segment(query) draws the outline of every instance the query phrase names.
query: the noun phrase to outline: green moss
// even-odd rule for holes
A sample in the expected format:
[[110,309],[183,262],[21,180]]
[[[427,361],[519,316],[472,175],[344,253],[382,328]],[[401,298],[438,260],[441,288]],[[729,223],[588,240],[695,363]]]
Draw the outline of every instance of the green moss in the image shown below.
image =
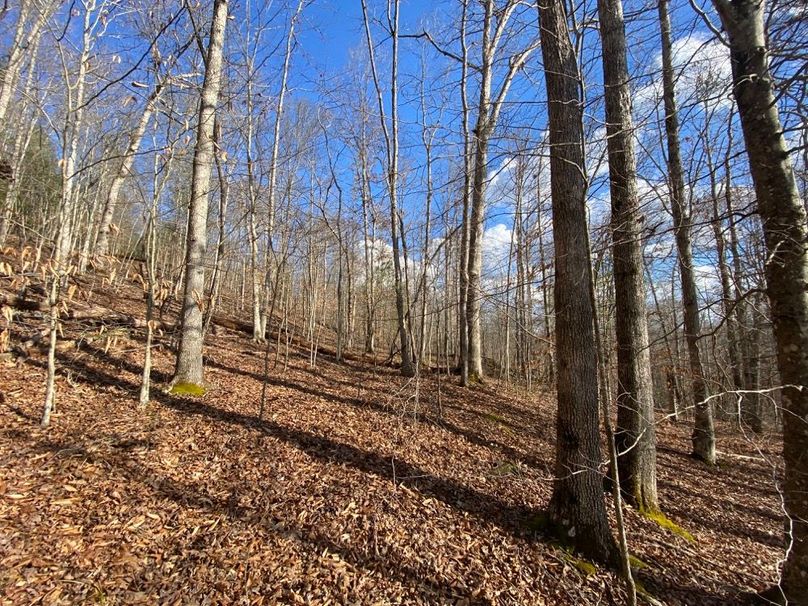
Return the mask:
[[648,568],[648,564],[644,562],[636,556],[629,555],[629,563],[632,569],[639,570],[643,569]]
[[668,518],[660,511],[650,510],[643,508],[640,509],[640,514],[656,523],[661,527],[686,540],[691,543],[695,543],[696,541],[695,537],[689,532]]
[[645,598],[649,601],[655,603],[653,596],[645,587],[642,582],[635,578],[634,581],[636,591],[639,596]]
[[597,570],[596,566],[590,562],[573,556],[569,556],[569,560],[584,576],[588,577],[592,575],[596,574]]
[[577,570],[587,577],[596,574],[597,568],[592,562],[578,557],[570,546],[559,546],[562,559],[574,566]]
[[566,543],[570,538],[564,531],[563,527],[553,522],[546,512],[540,512],[530,518],[525,522],[525,526],[529,531],[543,534],[554,539],[549,543],[555,547],[558,551],[562,560],[566,561],[573,566],[582,574],[587,577],[597,573],[597,567],[591,562],[581,558],[577,557],[571,544]]
[[504,461],[506,462],[501,463],[491,470],[489,475],[495,477],[502,477],[510,475],[518,475],[520,472],[519,467],[513,463],[508,461]]
[[487,413],[486,415],[485,413],[485,418],[493,422],[500,423],[505,423],[506,419],[503,417],[494,413]]
[[206,388],[204,386],[193,383],[185,382],[179,382],[172,386],[169,392],[174,395],[198,397],[204,396],[206,392]]
[[468,381],[469,385],[483,385],[484,381],[483,377],[478,374],[474,372],[470,372],[468,376]]

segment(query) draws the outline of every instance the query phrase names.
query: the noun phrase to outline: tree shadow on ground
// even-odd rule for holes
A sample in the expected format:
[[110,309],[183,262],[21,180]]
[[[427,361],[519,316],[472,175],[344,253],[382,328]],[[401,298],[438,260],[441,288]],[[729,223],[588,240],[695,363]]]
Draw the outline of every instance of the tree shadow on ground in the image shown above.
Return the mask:
[[[387,455],[366,451],[350,444],[339,442],[325,436],[283,425],[269,419],[260,420],[257,416],[223,409],[202,402],[180,397],[162,391],[152,390],[153,399],[165,406],[183,414],[207,418],[227,425],[238,426],[287,443],[313,458],[326,462],[337,462],[389,481],[393,481],[391,458]],[[536,512],[525,506],[511,505],[493,496],[444,478],[439,477],[403,460],[395,459],[395,476],[399,478],[408,477],[408,488],[418,490],[426,496],[434,498],[517,536],[529,535],[528,522]],[[63,360],[70,364],[73,372],[90,383],[115,386],[137,399],[140,386],[120,376],[112,375],[98,368],[92,367],[80,360]],[[330,396],[318,393],[319,397],[329,398]]]
[[[390,482],[395,482],[389,456],[364,450],[309,431],[283,425],[268,419],[261,420],[254,415],[221,409],[215,406],[154,390],[153,397],[165,407],[186,415],[200,417],[226,425],[240,427],[286,443],[313,458],[326,463],[339,463]],[[524,506],[507,503],[496,497],[448,479],[432,475],[407,461],[395,460],[396,477],[409,477],[408,486],[451,507],[495,526],[514,536],[527,539],[534,535],[526,529],[536,511]],[[261,518],[208,494],[198,486],[182,484],[168,478],[161,488],[167,498],[184,505],[212,508],[249,523],[261,523]],[[139,384],[90,365],[84,360],[60,352],[59,357],[76,375],[90,383],[114,386],[136,399],[139,393]],[[736,587],[727,585],[721,595],[707,592],[700,588],[689,588],[661,580],[653,590],[656,597],[700,594],[699,603],[722,603],[728,593],[741,593]],[[355,552],[316,533],[306,540],[344,554],[345,559],[363,567],[373,566],[377,559],[359,551]],[[402,582],[416,583],[415,587],[422,588],[424,584],[437,595],[456,595],[456,590],[424,579],[424,571],[413,570],[404,563],[397,563],[401,568]],[[332,399],[355,406],[368,407],[368,401],[325,393],[276,377],[277,384],[328,400]],[[114,359],[91,346],[83,348],[104,363],[139,374],[140,369],[130,362]],[[213,363],[220,369],[241,374],[256,374]],[[474,434],[487,447],[496,446],[492,442]],[[28,359],[28,363],[44,367],[43,363]],[[369,408],[379,408],[374,402]]]
[[[469,604],[483,604],[488,602],[472,595],[473,588],[465,588],[439,581],[437,571],[427,566],[413,567],[403,558],[395,553],[394,544],[388,544],[384,556],[363,548],[356,544],[346,544],[335,541],[322,529],[317,527],[305,527],[297,522],[296,511],[287,508],[271,511],[241,506],[235,499],[218,497],[212,494],[201,484],[176,480],[139,461],[124,456],[117,452],[102,453],[92,452],[74,443],[43,440],[33,446],[34,452],[65,453],[91,463],[112,467],[129,481],[159,498],[172,501],[184,509],[192,509],[222,516],[235,523],[254,528],[259,526],[266,532],[291,537],[306,545],[315,554],[329,553],[338,555],[344,562],[372,573],[382,573],[395,579],[423,596],[438,600],[463,600]],[[173,547],[181,554],[189,550],[181,542]],[[136,586],[139,582],[136,577],[132,582]]]
[[[508,460],[519,461],[530,467],[538,469],[547,469],[548,465],[547,461],[520,451],[493,438],[485,437],[468,429],[462,427],[445,418],[439,418],[423,413],[413,418],[417,422],[434,426],[464,438],[472,444],[486,448],[494,448],[500,451]],[[311,396],[337,402],[358,408],[374,411],[385,415],[396,416],[401,416],[394,408],[386,404],[367,398],[345,396],[310,387],[288,379],[270,375],[266,378],[267,384],[301,392]],[[209,357],[208,366],[230,373],[243,376],[261,382],[265,379],[263,375],[250,370],[235,368]],[[133,371],[138,370],[133,366]]]

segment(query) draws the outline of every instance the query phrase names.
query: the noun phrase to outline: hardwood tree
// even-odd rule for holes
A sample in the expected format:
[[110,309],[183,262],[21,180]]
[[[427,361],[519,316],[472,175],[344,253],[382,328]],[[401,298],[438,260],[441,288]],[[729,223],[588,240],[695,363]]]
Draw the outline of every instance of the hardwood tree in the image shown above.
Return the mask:
[[174,389],[183,384],[203,386],[203,313],[205,286],[205,256],[207,248],[207,226],[210,180],[215,150],[214,133],[216,110],[222,78],[225,33],[228,11],[228,0],[215,0],[205,63],[205,74],[200,97],[196,142],[193,161],[185,265],[185,278],[181,317],[182,327],[174,375],[171,382]]
[[471,150],[473,157],[473,177],[471,181],[471,205],[468,231],[468,281],[466,285],[466,305],[468,340],[468,371],[470,380],[481,380],[484,375],[482,359],[481,309],[483,296],[481,284],[482,258],[482,239],[484,231],[489,145],[509,90],[515,78],[537,46],[532,44],[510,56],[508,60],[508,70],[502,77],[498,87],[493,89],[495,57],[502,44],[503,37],[514,12],[521,3],[517,0],[508,0],[503,7],[497,7],[494,0],[484,0],[480,64],[478,68],[480,82],[476,121],[471,142]]
[[392,46],[390,85],[390,98],[391,112],[389,129],[387,122],[383,99],[383,93],[377,71],[366,1],[362,0],[363,18],[370,63],[377,100],[381,125],[384,136],[386,153],[386,177],[387,193],[389,201],[396,309],[401,357],[401,375],[408,377],[416,376],[416,362],[414,358],[412,335],[408,322],[410,301],[401,264],[401,251],[404,234],[401,229],[398,199],[399,129],[398,110],[398,80],[399,4],[398,0],[392,0],[388,6],[390,15],[389,23]]
[[774,328],[778,368],[782,382],[784,479],[782,496],[787,519],[786,525],[787,555],[783,565],[781,585],[771,594],[776,600],[798,605],[808,603],[808,455],[808,262],[806,212],[799,195],[790,156],[783,134],[769,61],[765,15],[765,3],[760,0],[713,0],[730,46],[734,91],[763,229],[767,253],[766,271],[767,289]]
[[673,217],[681,286],[685,336],[687,347],[693,395],[695,402],[695,418],[692,436],[693,455],[709,464],[714,464],[716,459],[714,423],[711,403],[709,402],[699,344],[701,322],[693,264],[690,214],[686,209],[684,180],[680,147],[679,121],[675,93],[675,78],[670,21],[668,13],[668,0],[660,0],[658,6],[661,30],[662,50],[663,99],[665,110],[665,125],[667,149],[667,163],[671,209]]
[[598,0],[604,82],[606,125],[612,216],[611,225],[613,244],[613,270],[617,356],[617,425],[615,435],[621,488],[628,502],[641,510],[655,511],[659,508],[657,495],[654,404],[643,270],[643,221],[637,189],[636,166],[623,7],[621,0]]
[[589,254],[585,199],[587,189],[584,174],[584,136],[581,117],[582,99],[576,55],[570,41],[565,3],[560,0],[541,0],[538,5],[541,29],[541,44],[548,101],[551,184],[555,256],[556,366],[558,409],[556,423],[555,483],[548,511],[549,519],[560,535],[588,557],[601,562],[613,561],[617,551],[607,519],[599,465],[601,458],[599,426],[597,353],[594,330],[594,312],[591,299],[581,295],[582,285],[591,284],[591,263]]

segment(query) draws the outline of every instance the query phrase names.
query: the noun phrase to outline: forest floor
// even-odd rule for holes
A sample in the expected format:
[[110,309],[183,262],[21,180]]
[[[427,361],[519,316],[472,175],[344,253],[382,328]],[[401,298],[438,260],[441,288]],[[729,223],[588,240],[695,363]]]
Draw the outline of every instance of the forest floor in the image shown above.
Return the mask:
[[[0,362],[0,603],[5,604],[586,604],[625,604],[624,583],[610,570],[587,566],[534,531],[537,514],[547,505],[552,488],[555,408],[552,393],[517,391],[493,380],[469,390],[458,387],[455,379],[431,375],[416,382],[400,378],[394,369],[359,360],[339,364],[325,354],[311,367],[307,348],[292,346],[288,361],[269,358],[266,411],[259,419],[265,349],[234,330],[218,330],[205,347],[208,393],[200,398],[171,396],[154,384],[151,402],[144,411],[137,406],[143,352],[142,334],[136,330],[112,339],[89,339],[58,353],[58,409],[48,430],[38,427],[44,393],[45,359],[41,352],[13,361]],[[638,576],[646,592],[662,604],[744,604],[748,593],[774,584],[784,550],[781,505],[773,478],[780,451],[780,436],[768,435],[750,441],[727,424],[717,423],[720,466],[710,469],[689,457],[689,425],[665,420],[657,428],[660,502],[666,514],[694,536],[692,542],[629,510],[627,524],[631,552],[645,564]],[[92,304],[143,315],[140,290],[95,288]],[[153,376],[159,384],[169,378],[174,358],[167,346],[157,346]],[[86,336],[88,328],[66,322],[66,337]]]

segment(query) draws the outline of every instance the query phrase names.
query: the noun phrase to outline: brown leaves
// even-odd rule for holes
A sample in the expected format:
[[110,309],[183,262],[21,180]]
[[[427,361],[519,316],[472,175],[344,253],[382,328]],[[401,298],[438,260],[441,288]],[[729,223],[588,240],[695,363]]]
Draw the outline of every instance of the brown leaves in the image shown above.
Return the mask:
[[[267,413],[262,423],[257,418],[263,357],[247,339],[233,332],[210,339],[206,372],[211,388],[203,400],[183,399],[156,390],[156,401],[143,412],[137,408],[143,332],[133,331],[127,348],[106,353],[100,340],[60,354],[59,365],[72,376],[70,385],[59,376],[59,410],[48,432],[36,426],[43,390],[41,357],[14,368],[2,368],[5,400],[0,409],[0,603],[205,604],[568,604],[623,603],[622,583],[608,570],[586,577],[556,549],[528,531],[528,519],[547,504],[552,487],[553,401],[508,391],[504,386],[463,391],[443,377],[439,410],[435,377],[422,377],[417,417],[411,391],[392,370],[359,363],[335,364],[324,355],[312,369],[305,350],[292,350],[287,372],[270,364]],[[776,578],[776,563],[782,552],[777,501],[767,465],[729,457],[719,470],[709,472],[687,457],[688,427],[668,424],[659,427],[661,501],[666,514],[699,538],[693,546],[630,511],[627,516],[632,552],[649,565],[641,580],[663,603],[735,603],[740,590],[759,589]],[[131,284],[114,292],[97,291],[93,301],[126,314],[137,315],[143,306],[139,285]],[[174,362],[168,350],[154,349],[155,375],[167,376]],[[752,454],[753,446],[724,434],[721,451]],[[68,337],[77,319],[66,319]]]

